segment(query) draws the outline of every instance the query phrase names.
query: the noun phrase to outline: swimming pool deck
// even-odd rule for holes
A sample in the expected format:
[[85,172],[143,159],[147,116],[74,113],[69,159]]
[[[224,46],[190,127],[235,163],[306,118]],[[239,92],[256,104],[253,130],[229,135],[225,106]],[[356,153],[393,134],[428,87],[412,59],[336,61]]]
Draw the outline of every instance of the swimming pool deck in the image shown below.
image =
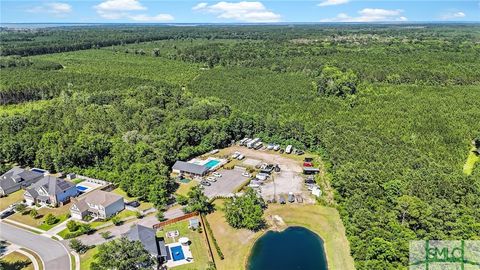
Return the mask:
[[[165,265],[169,268],[186,264],[194,262],[191,250],[190,250],[189,246],[185,246],[180,244],[179,242],[174,242],[176,243],[167,244],[166,246],[168,249],[170,253],[171,251],[171,247],[180,246],[182,249],[183,254],[185,259],[174,261],[172,257],[172,255],[170,255]],[[189,259],[188,261],[186,260]]]

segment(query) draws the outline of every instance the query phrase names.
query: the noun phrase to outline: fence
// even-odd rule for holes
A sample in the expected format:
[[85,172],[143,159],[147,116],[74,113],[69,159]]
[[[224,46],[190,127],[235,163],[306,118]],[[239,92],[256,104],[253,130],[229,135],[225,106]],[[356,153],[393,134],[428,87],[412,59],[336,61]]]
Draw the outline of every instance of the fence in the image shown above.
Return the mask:
[[155,224],[152,226],[154,229],[158,229],[164,226],[181,221],[198,215],[198,212],[193,212],[176,218],[171,219]]

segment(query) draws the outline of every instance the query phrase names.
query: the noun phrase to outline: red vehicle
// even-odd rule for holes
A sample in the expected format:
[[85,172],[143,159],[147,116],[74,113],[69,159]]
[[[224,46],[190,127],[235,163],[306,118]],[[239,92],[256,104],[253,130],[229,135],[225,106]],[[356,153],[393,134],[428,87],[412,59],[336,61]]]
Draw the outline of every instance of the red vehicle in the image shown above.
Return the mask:
[[304,162],[303,165],[303,167],[313,167],[313,163],[311,162]]

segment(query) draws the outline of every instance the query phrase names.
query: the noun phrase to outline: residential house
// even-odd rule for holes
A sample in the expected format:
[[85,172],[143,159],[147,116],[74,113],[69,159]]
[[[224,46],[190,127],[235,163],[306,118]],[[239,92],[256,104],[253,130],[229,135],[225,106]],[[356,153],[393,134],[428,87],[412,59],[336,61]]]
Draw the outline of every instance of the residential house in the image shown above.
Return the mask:
[[123,235],[131,241],[140,241],[144,247],[150,254],[154,258],[160,263],[167,261],[167,249],[164,241],[157,238],[156,233],[154,229],[136,224],[126,233]]
[[19,167],[15,167],[8,171],[0,177],[0,196],[4,196],[12,193],[22,188],[27,188],[32,184],[43,178],[43,174],[38,172],[23,169]]
[[175,161],[177,162],[173,165],[172,169],[174,173],[182,174],[186,174],[192,176],[202,176],[206,175],[209,170],[209,168],[205,166],[187,162],[181,161]]
[[107,192],[100,190],[95,190],[86,194],[78,199],[74,199],[71,207],[70,208],[71,217],[75,219],[81,220],[88,215],[102,219],[106,219],[116,214],[121,211],[125,208],[124,198],[121,196],[113,193]]
[[76,188],[75,184],[69,181],[49,175],[44,177],[32,185],[26,190],[24,194],[24,198],[28,204],[32,205],[37,203],[40,204],[48,204],[56,206],[61,205],[69,201],[69,199],[78,195],[78,191]]

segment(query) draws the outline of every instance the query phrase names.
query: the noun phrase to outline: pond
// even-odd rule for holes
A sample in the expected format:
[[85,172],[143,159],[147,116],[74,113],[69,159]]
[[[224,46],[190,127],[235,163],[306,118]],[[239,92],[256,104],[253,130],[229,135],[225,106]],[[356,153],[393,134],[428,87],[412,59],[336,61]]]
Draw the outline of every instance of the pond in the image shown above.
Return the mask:
[[324,250],[323,240],[315,233],[303,227],[290,227],[281,232],[270,231],[257,240],[252,250],[247,267],[248,270],[327,270],[327,263]]

